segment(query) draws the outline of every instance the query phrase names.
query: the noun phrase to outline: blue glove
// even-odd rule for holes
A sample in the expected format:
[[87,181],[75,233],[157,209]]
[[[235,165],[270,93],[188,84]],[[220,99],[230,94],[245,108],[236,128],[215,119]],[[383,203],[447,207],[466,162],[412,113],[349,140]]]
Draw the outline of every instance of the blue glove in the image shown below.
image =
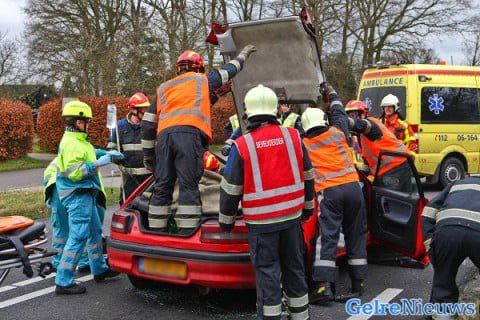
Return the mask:
[[95,162],[95,165],[98,167],[104,166],[110,164],[111,164],[111,156],[107,154],[102,156]]
[[105,150],[101,149],[95,149],[96,159],[97,157],[97,159],[106,154],[108,153]]
[[113,158],[117,160],[121,160],[125,158],[125,157],[121,152],[114,150],[109,150],[111,151],[107,151],[106,154],[111,156]]

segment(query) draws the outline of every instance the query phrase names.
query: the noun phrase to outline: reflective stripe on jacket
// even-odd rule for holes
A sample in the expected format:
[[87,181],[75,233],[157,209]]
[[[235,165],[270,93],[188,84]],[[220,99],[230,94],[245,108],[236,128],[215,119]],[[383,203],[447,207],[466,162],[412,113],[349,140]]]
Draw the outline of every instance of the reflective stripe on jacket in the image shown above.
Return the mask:
[[229,117],[229,121],[232,127],[232,133],[236,131],[240,126],[238,116],[239,115],[235,114]]
[[354,165],[354,161],[346,139],[344,133],[335,127],[330,127],[328,130],[312,138],[304,138],[303,142],[308,151],[309,156],[315,171],[315,191],[318,192],[328,188],[348,183],[360,181]]
[[[378,125],[382,132],[382,136],[379,140],[372,141],[366,138],[364,134],[360,134],[362,154],[366,160],[373,174],[376,174],[378,159],[380,151],[384,151],[407,152],[406,147],[377,119],[369,116],[368,120],[373,122]],[[384,156],[382,160],[382,165],[380,169],[379,176],[383,175],[386,172],[398,166],[407,161],[405,158],[399,157]]]
[[271,124],[259,128],[239,138],[234,142],[244,163],[244,181],[242,203],[242,212],[248,224],[264,224],[277,223],[295,219],[301,216],[304,205],[304,174],[302,152],[300,137],[297,130]]
[[186,72],[162,84],[157,90],[157,108],[156,113],[158,117],[157,135],[163,130],[170,127],[183,125],[196,127],[207,135],[210,143],[212,139],[210,112],[210,97],[207,77],[204,73]]

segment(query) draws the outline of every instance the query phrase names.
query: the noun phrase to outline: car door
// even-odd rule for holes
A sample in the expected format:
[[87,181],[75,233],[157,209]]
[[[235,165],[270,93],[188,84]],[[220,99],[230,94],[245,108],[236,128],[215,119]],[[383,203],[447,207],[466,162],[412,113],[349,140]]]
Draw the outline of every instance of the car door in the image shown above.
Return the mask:
[[403,153],[382,151],[379,156],[379,167],[391,161],[393,157],[398,157],[405,158],[405,162],[396,168],[388,171],[381,176],[376,175],[373,183],[371,197],[371,208],[369,222],[370,235],[375,242],[382,244],[404,255],[423,262],[428,262],[424,247],[422,233],[421,214],[425,205],[428,201],[424,197],[424,195],[418,174],[415,168],[413,158],[408,155]]

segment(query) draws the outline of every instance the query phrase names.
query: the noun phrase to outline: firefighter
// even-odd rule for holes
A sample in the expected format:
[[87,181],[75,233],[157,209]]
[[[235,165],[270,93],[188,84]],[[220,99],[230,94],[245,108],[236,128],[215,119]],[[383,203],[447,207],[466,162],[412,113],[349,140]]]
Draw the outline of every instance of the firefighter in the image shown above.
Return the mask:
[[345,111],[348,116],[354,119],[364,119],[368,117],[369,116],[369,112],[368,107],[364,102],[357,100],[349,100],[345,107]]
[[203,172],[203,164],[202,157],[212,139],[210,120],[210,107],[216,100],[215,89],[223,85],[241,71],[243,64],[250,54],[255,51],[255,47],[251,45],[246,45],[237,56],[219,69],[214,69],[205,74],[203,61],[198,53],[188,50],[181,54],[177,61],[176,66],[178,75],[173,79],[162,84],[157,90],[157,97],[145,114],[142,121],[142,129],[144,153],[144,161],[146,168],[154,170],[155,184],[149,206],[149,228],[159,231],[166,231],[169,218],[171,214],[170,209],[175,182],[178,177],[179,189],[178,204],[175,219],[180,234],[185,235],[191,234],[199,224],[201,213],[201,199],[198,185]]
[[229,137],[240,127],[239,119],[237,114],[235,114],[231,116],[230,115],[229,120],[225,128],[226,136]]
[[[424,242],[434,269],[433,283],[430,302],[440,304],[458,302],[459,292],[456,283],[456,276],[459,267],[468,256],[480,271],[480,200],[480,177],[471,176],[454,182],[449,185],[433,198],[424,209],[422,215]],[[452,315],[442,317],[438,315],[435,319],[453,319]]]
[[330,104],[330,118],[333,125],[328,127],[327,115],[319,108],[307,108],[301,118],[303,127],[306,132],[303,142],[308,151],[315,173],[315,191],[317,195],[320,208],[319,225],[320,232],[317,240],[312,279],[317,283],[314,291],[310,296],[310,303],[334,300],[336,268],[336,255],[341,226],[343,231],[345,238],[350,277],[352,282],[351,296],[361,296],[364,290],[363,283],[367,276],[366,228],[366,209],[362,191],[352,155],[349,151],[346,133],[348,130],[348,119],[343,107],[336,93],[331,86],[327,86]]
[[[351,152],[353,156],[355,162],[355,166],[360,170],[368,174],[369,168],[362,156],[361,151],[358,134],[351,132],[349,132],[351,140]],[[368,106],[364,102],[357,100],[349,100],[345,107],[345,111],[348,116],[356,120],[360,119],[364,119],[368,117]]]
[[67,211],[69,228],[68,238],[60,259],[55,280],[56,285],[55,294],[80,294],[86,292],[86,288],[82,285],[74,282],[74,271],[86,245],[90,265],[95,281],[100,282],[107,278],[115,277],[119,274],[108,267],[102,253],[102,227],[97,209],[97,202],[104,204],[106,200],[102,192],[101,176],[98,172],[100,167],[111,163],[111,157],[122,158],[121,154],[116,151],[95,150],[87,140],[89,123],[92,118],[91,108],[85,103],[78,101],[71,101],[64,106],[62,114],[66,124],[66,129],[59,146],[59,152],[57,160],[58,168],[58,174],[56,180],[56,185],[61,203]]
[[[143,162],[143,155],[141,139],[141,128],[140,124],[146,109],[151,105],[148,99],[142,92],[137,92],[129,99],[128,106],[129,111],[126,117],[118,122],[117,129],[113,130],[107,148],[117,150],[117,148],[124,154],[125,158],[118,163],[119,167],[123,174],[123,179],[122,186],[123,190],[120,194],[120,206],[123,202],[123,194],[126,200],[133,191],[151,175],[151,171],[145,168]],[[117,147],[117,140],[121,144]],[[119,135],[117,138],[117,132]]]
[[280,103],[280,109],[281,113],[279,119],[280,124],[284,126],[285,127],[289,127],[297,129],[300,133],[302,136],[304,132],[302,127],[301,120],[300,116],[296,113],[292,111],[292,107],[290,104],[286,103]]
[[272,89],[260,85],[248,91],[245,97],[246,110],[249,123],[247,128],[249,132],[235,140],[224,171],[224,175],[221,182],[219,222],[221,229],[229,232],[234,226],[239,202],[242,201],[242,212],[247,224],[251,259],[256,270],[257,292],[257,312],[262,319],[280,319],[282,310],[282,283],[291,318],[300,320],[309,319],[308,306],[308,288],[305,277],[304,266],[304,257],[305,247],[302,233],[301,220],[309,217],[313,212],[314,204],[313,171],[308,155],[300,139],[298,131],[280,126],[276,119],[277,97]]
[[411,126],[400,114],[400,104],[399,100],[396,96],[392,94],[388,94],[383,98],[381,102],[381,106],[383,110],[383,114],[380,118],[382,124],[396,136],[398,140],[402,141],[407,147],[411,152],[417,152],[417,145],[415,141],[414,132]]

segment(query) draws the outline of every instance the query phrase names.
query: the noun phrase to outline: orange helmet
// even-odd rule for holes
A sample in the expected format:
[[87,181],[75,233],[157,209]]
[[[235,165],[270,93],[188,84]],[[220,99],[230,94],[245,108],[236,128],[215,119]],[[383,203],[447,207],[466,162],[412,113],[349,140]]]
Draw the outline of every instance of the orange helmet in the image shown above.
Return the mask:
[[363,102],[358,100],[350,100],[346,105],[345,110],[346,112],[353,111],[359,111],[363,114],[367,114],[368,113],[368,109],[367,105]]
[[131,97],[130,98],[128,104],[128,108],[132,109],[135,108],[145,108],[150,106],[150,103],[148,98],[141,92],[137,92]]
[[191,50],[185,50],[179,57],[177,60],[176,65],[177,72],[180,73],[181,71],[185,71],[204,72],[204,64],[203,60],[199,54]]
[[208,170],[217,172],[220,166],[220,164],[218,160],[215,155],[208,151],[205,151],[204,155],[203,156],[203,162],[204,168]]

